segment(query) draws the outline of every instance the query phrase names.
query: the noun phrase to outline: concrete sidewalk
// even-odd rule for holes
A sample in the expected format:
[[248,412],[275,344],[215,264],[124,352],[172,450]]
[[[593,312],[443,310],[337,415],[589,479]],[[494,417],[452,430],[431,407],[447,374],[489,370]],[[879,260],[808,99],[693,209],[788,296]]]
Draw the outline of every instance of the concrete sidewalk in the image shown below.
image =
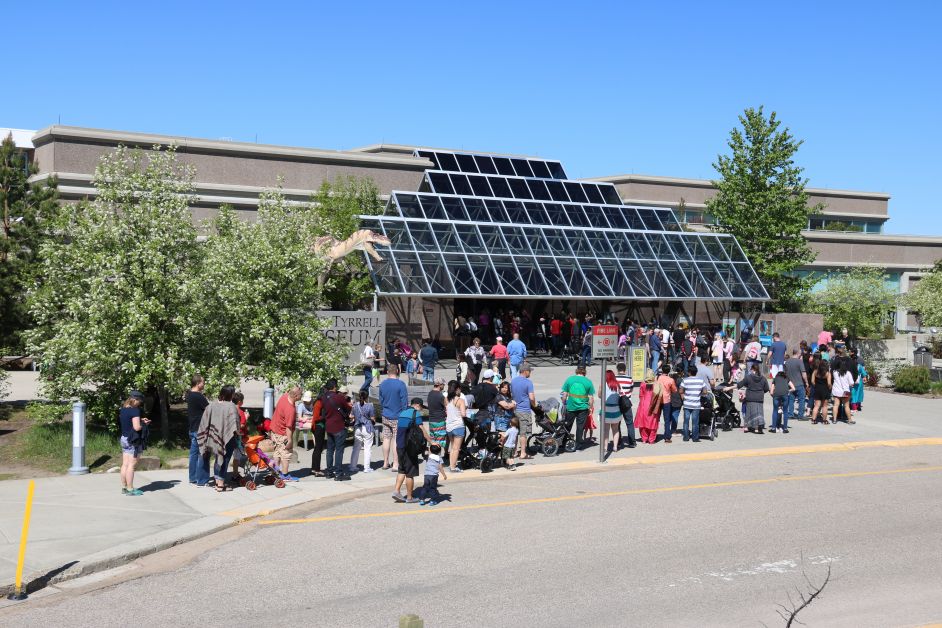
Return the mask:
[[[186,470],[138,472],[135,483],[146,495],[128,498],[120,493],[120,480],[116,474],[97,474],[37,479],[24,578],[35,589],[50,583],[122,565],[140,557],[276,511],[321,500],[378,491],[392,491],[395,474],[385,471],[355,475],[350,482],[337,482],[309,477],[310,452],[301,452],[301,463],[292,467],[301,478],[282,489],[263,485],[255,491],[240,489],[220,493],[188,484]],[[518,469],[513,475],[587,472],[638,465],[686,463],[768,455],[811,454],[883,446],[942,446],[939,430],[942,419],[942,401],[869,392],[857,425],[811,425],[807,422],[794,422],[790,434],[747,435],[740,431],[724,432],[713,442],[644,445],[612,454],[605,465],[599,465],[597,447],[549,458],[539,456]],[[0,594],[12,589],[28,481],[0,481],[0,502],[5,506],[0,513]],[[449,483],[485,480],[510,474],[506,469],[485,475],[473,470],[449,478]],[[383,455],[374,448],[374,462]]]

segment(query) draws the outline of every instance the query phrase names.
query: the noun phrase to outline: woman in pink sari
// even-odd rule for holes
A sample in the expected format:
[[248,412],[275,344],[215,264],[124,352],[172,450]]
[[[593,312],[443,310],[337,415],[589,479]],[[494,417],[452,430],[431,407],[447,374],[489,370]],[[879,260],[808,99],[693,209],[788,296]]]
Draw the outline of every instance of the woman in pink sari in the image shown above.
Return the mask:
[[650,444],[655,443],[659,424],[660,412],[660,390],[654,390],[659,387],[655,382],[654,373],[648,370],[644,382],[639,389],[639,401],[634,423],[639,430],[642,442]]

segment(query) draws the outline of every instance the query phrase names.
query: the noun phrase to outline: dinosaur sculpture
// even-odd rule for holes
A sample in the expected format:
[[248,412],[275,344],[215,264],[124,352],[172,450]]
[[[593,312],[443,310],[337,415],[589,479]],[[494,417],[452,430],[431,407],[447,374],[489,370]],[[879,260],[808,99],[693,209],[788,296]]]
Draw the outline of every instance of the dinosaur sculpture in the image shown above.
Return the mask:
[[378,254],[373,245],[390,246],[391,242],[387,237],[369,230],[362,229],[355,232],[345,240],[339,241],[330,236],[322,236],[314,240],[314,250],[325,255],[327,259],[327,264],[318,278],[318,287],[323,290],[329,272],[333,264],[356,250],[364,251],[377,262],[381,262],[384,258]]

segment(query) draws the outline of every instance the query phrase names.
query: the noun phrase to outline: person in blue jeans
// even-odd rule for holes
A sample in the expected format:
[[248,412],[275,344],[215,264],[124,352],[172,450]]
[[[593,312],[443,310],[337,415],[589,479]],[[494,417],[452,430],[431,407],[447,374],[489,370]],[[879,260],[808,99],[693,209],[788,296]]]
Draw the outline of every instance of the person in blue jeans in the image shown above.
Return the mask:
[[[791,358],[785,362],[784,369],[793,388],[788,395],[785,404],[786,422],[794,416],[797,416],[798,420],[803,420],[805,416],[806,406],[806,391],[808,390],[807,381],[808,376],[806,370],[805,365],[800,356],[800,352],[796,349],[791,351]],[[796,401],[798,406],[797,415],[795,411]]]
[[[672,442],[672,436],[677,427],[683,403],[683,397],[680,391],[681,378],[676,374],[673,379],[675,384],[674,389],[670,394],[670,402],[663,404],[662,410],[664,422],[664,442],[668,443]],[[663,370],[669,371],[669,365],[664,365]]]
[[197,441],[197,434],[204,410],[209,405],[209,401],[204,394],[205,382],[203,377],[195,373],[191,378],[191,387],[186,396],[188,424],[188,430],[190,438],[190,450],[189,454],[188,477],[190,484],[203,487],[209,483],[209,460],[200,455],[199,445]]
[[772,396],[773,400],[772,409],[773,414],[772,417],[770,432],[775,433],[780,428],[783,433],[788,433],[788,422],[789,414],[786,406],[789,395],[794,392],[794,387],[783,369],[777,372],[773,380],[772,387]]
[[659,329],[653,329],[649,337],[649,347],[651,351],[651,370],[656,373],[660,371],[658,365],[659,363],[662,350],[662,343],[660,331]]
[[684,441],[699,442],[699,417],[701,401],[701,395],[704,389],[704,382],[697,374],[697,367],[693,365],[688,370],[688,376],[681,382],[680,391],[683,396],[684,419],[682,432]]
[[422,373],[423,381],[432,382],[434,381],[435,366],[439,358],[439,351],[432,345],[428,339],[424,339],[423,344],[419,352],[419,361],[421,362],[423,371]]

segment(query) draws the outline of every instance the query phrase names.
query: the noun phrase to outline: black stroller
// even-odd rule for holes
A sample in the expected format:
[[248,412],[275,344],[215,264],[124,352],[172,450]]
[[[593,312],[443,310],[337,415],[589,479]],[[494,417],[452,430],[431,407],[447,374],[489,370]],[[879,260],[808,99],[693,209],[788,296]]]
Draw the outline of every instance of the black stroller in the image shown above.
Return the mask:
[[500,433],[492,430],[492,422],[490,418],[480,422],[466,418],[464,419],[466,431],[468,435],[462,443],[459,453],[458,463],[461,468],[466,470],[473,469],[480,469],[482,473],[488,473],[501,464],[501,452]]
[[[576,451],[576,441],[571,432],[574,420],[573,416],[564,412],[556,398],[541,401],[534,410],[535,422],[542,429],[540,433],[531,435],[526,444],[528,453],[532,455],[539,452],[548,457],[555,456],[561,449],[569,453]],[[553,410],[557,410],[561,413],[555,422],[550,420],[549,415]]]
[[712,395],[706,394],[701,397],[701,406],[699,416],[699,430],[700,438],[707,438],[712,441],[716,439],[718,435],[716,423],[716,413],[714,405],[714,400]]
[[723,431],[728,431],[741,426],[741,414],[734,401],[731,393],[719,387],[714,390],[714,395],[716,400],[715,421]]

